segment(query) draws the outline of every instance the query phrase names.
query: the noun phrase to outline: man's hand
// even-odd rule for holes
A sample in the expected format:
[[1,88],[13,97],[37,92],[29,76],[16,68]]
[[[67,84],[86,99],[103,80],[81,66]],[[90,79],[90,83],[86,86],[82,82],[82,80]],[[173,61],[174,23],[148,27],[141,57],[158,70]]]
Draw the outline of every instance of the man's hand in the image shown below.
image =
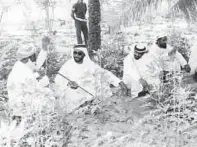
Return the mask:
[[122,95],[126,96],[127,95],[127,91],[128,91],[127,87],[122,80],[119,84],[121,89]]
[[177,49],[175,48],[172,49],[172,50],[168,52],[168,55],[171,56],[176,53]]
[[79,86],[76,82],[72,81],[70,81],[69,80],[68,85],[71,89],[77,89]]
[[147,81],[141,78],[140,77],[139,81],[143,88],[143,89],[148,90],[150,90],[149,83],[148,85]]
[[151,92],[149,91],[153,89],[153,85],[149,84],[148,86],[144,87],[143,87],[142,91],[138,93],[138,97],[141,97],[146,95],[147,94],[151,94],[148,92]]
[[184,66],[184,70],[189,73],[191,70],[191,68],[189,64],[187,64]]
[[41,80],[40,78],[39,84],[40,86],[45,87],[49,85],[50,84],[49,79],[47,76],[44,76]]
[[36,78],[38,80],[42,79],[45,75],[46,74],[44,69],[41,68],[41,69],[36,68],[35,71],[38,75]]
[[87,19],[82,19],[75,16],[75,20],[77,20],[83,22],[87,22]]
[[143,91],[149,91],[153,89],[153,85],[149,84],[147,87],[143,87]]

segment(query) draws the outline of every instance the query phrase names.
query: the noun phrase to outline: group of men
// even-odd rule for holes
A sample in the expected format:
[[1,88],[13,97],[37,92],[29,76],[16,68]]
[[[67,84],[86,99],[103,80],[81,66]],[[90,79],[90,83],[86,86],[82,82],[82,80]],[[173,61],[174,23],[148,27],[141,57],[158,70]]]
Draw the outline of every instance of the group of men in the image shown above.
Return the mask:
[[146,45],[136,45],[133,50],[131,50],[130,54],[125,58],[124,63],[124,71],[123,80],[127,86],[128,87],[132,89],[131,94],[135,96],[143,96],[147,94],[152,90],[159,90],[161,84],[163,84],[168,83],[169,79],[175,74],[179,74],[183,71],[190,73],[194,75],[197,73],[197,65],[196,58],[195,58],[197,54],[194,53],[195,49],[195,48],[191,50],[193,50],[190,57],[189,63],[188,64],[186,60],[182,55],[177,49],[173,48],[168,44],[168,40],[167,36],[162,36],[157,38],[156,42],[148,49],[147,49]]
[[[187,62],[180,53],[169,45],[167,36],[158,37],[155,43],[150,48],[145,44],[136,44],[131,50],[128,56],[124,60],[123,76],[122,80],[118,78],[109,71],[102,68],[91,60],[88,53],[87,48],[88,31],[85,16],[87,9],[86,5],[83,0],[79,0],[73,7],[71,15],[75,22],[78,44],[74,46],[71,52],[71,59],[66,62],[61,68],[55,78],[53,88],[55,96],[61,110],[68,113],[72,112],[81,105],[86,102],[101,97],[104,99],[109,98],[112,94],[111,86],[114,87],[119,87],[123,95],[134,97],[140,97],[149,94],[152,89],[156,90],[162,82],[167,84],[169,75],[173,75],[175,73],[179,73],[183,70],[197,76],[197,60],[196,56],[197,54],[196,45],[192,50],[189,62]],[[32,87],[32,89],[43,89],[51,90],[49,87],[49,80],[47,76],[40,75],[39,73],[47,59],[47,54],[50,42],[49,38],[45,37],[42,41],[42,48],[37,57],[36,54],[37,50],[34,44],[28,44],[19,48],[17,55],[18,60],[15,64],[7,80],[7,86],[9,101],[8,100],[9,107],[13,110],[12,114],[15,118],[24,116],[23,110],[27,108],[32,103],[25,104],[28,97],[23,95],[27,92],[30,96],[32,91],[27,91],[27,87]],[[83,32],[85,41],[84,45],[82,41],[81,32]]]
[[[112,95],[111,85],[119,87],[123,95],[133,95],[130,97],[137,97],[144,96],[150,92],[151,89],[156,89],[159,84],[161,76],[164,83],[168,81],[167,76],[170,73],[181,72],[181,69],[196,75],[197,64],[190,66],[179,52],[168,45],[166,36],[157,39],[156,43],[148,50],[144,44],[137,44],[131,50],[129,54],[124,60],[124,64],[123,79],[121,80],[110,72],[102,68],[91,60],[89,57],[86,45],[80,44],[74,46],[71,52],[72,58],[63,65],[56,76],[54,83],[54,91],[55,89],[54,97],[56,97],[60,108],[65,112],[70,113],[85,102],[90,101],[99,97],[108,98]],[[24,93],[27,92],[27,87],[38,88],[42,89],[43,88],[48,89],[49,81],[46,75],[44,77],[39,75],[39,71],[43,66],[47,58],[48,45],[46,43],[46,37],[43,41],[43,46],[36,59],[36,47],[32,44],[28,44],[18,49],[17,56],[18,61],[15,64],[7,80],[7,87],[9,100],[8,102],[10,107],[13,111],[13,116],[19,116],[23,115],[22,110],[29,106],[24,104],[27,98],[26,96],[24,99]],[[157,64],[157,61],[162,61],[154,68],[151,72],[150,68]],[[190,57],[192,63],[197,63],[193,61],[196,57]],[[128,92],[130,88],[131,93]],[[32,93],[29,90],[28,93]],[[159,73],[159,75],[154,73]]]
[[[74,46],[73,50],[71,52],[72,58],[65,63],[61,68],[56,76],[53,86],[54,93],[54,97],[56,97],[60,108],[65,112],[69,113],[82,104],[93,99],[102,95],[104,99],[105,98],[111,96],[112,92],[110,88],[110,84],[116,86],[120,86],[121,90],[126,93],[126,87],[124,83],[109,71],[103,69],[92,61],[90,59],[87,50],[86,45],[80,44]],[[47,58],[47,52],[48,48],[45,44],[47,39],[43,39],[43,47],[40,52],[36,59],[36,49],[34,45],[30,43],[26,45],[19,48],[17,52],[17,59],[18,59],[8,77],[7,82],[7,87],[8,95],[9,99],[8,104],[12,111],[12,116],[23,116],[26,108],[30,107],[31,103],[26,104],[28,98],[31,94],[31,92],[36,92],[32,89],[45,89],[49,90],[49,80],[47,76],[39,75],[39,71],[43,66]],[[31,97],[32,104],[35,98]],[[30,86],[32,90],[28,91]],[[28,96],[25,94],[28,93]]]
[[38,56],[35,54],[37,54],[37,50],[34,44],[33,43],[29,43],[20,47],[17,52],[17,62],[15,63],[13,68],[8,77],[7,82],[7,87],[8,95],[9,101],[8,99],[8,104],[12,111],[13,116],[21,116],[24,112],[25,108],[27,108],[31,106],[26,102],[29,101],[30,103],[33,101],[26,97],[32,97],[31,95],[35,92],[35,88],[36,89],[48,90],[47,86],[49,83],[48,77],[45,74],[44,76],[40,75],[38,71],[42,69],[47,57],[47,51],[48,49],[46,43],[48,39],[46,36],[42,41],[42,43],[43,47]]

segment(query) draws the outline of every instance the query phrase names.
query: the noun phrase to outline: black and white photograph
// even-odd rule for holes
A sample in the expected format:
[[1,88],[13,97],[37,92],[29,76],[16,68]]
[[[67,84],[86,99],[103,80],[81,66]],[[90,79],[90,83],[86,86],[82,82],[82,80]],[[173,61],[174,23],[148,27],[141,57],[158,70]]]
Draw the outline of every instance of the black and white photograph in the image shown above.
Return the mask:
[[197,147],[197,0],[0,0],[0,147]]

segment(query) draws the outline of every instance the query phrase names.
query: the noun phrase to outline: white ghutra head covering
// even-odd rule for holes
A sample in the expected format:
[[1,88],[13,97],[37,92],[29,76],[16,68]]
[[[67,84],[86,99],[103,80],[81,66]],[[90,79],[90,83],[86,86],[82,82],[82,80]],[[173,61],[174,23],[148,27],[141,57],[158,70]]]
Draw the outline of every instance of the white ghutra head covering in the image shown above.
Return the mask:
[[36,49],[33,43],[29,43],[29,44],[24,45],[19,48],[16,54],[17,55],[17,59],[20,60],[24,58],[25,58],[29,57],[35,53],[36,53]]
[[143,43],[137,43],[139,44],[135,45],[134,50],[134,52],[141,53],[148,53],[148,51],[145,44]]

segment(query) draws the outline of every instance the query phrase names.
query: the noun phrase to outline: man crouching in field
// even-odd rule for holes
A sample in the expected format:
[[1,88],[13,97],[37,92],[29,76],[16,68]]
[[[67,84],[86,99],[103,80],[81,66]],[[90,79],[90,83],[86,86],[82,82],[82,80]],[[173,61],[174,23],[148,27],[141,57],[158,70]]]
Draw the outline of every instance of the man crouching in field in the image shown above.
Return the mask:
[[158,37],[155,44],[151,47],[151,53],[154,57],[155,59],[153,60],[159,61],[160,68],[161,72],[161,79],[163,82],[164,83],[168,83],[168,81],[174,76],[172,75],[179,74],[181,71],[181,66],[186,72],[190,72],[190,67],[189,65],[181,54],[181,53],[178,52],[176,48],[171,47],[168,42],[168,37],[166,36],[160,36],[162,37]]
[[15,120],[20,120],[23,116],[27,115],[27,110],[32,113],[36,105],[37,109],[38,107],[37,102],[41,101],[39,95],[37,95],[37,91],[41,91],[42,90],[47,92],[50,90],[45,86],[48,86],[49,82],[48,78],[49,77],[45,76],[39,80],[38,81],[39,75],[36,71],[37,67],[36,66],[36,57],[35,52],[36,54],[36,49],[34,45],[32,43],[24,45],[18,49],[17,54],[17,59],[18,59],[9,75],[7,80],[7,84],[8,98],[9,98],[8,103],[9,107],[12,111],[11,114]]
[[153,87],[153,82],[155,81],[151,76],[150,70],[149,71],[148,64],[150,67],[151,63],[151,56],[149,56],[148,49],[147,51],[146,44],[138,44],[131,50],[129,55],[124,59],[124,63],[123,80],[131,90],[131,95],[133,98],[137,97],[144,96],[147,94],[149,94],[149,92]]
[[111,84],[115,86],[120,86],[124,95],[125,94],[127,89],[123,82],[110,72],[101,68],[101,67],[97,65],[92,61],[90,59],[85,45],[79,44],[80,45],[75,45],[73,49],[71,54],[72,58],[65,63],[61,68],[58,75],[57,75],[55,79],[55,83],[57,87],[58,96],[60,99],[60,103],[65,112],[69,113],[87,101],[90,101],[97,97],[100,97],[105,98],[110,97],[112,93],[109,85]]

